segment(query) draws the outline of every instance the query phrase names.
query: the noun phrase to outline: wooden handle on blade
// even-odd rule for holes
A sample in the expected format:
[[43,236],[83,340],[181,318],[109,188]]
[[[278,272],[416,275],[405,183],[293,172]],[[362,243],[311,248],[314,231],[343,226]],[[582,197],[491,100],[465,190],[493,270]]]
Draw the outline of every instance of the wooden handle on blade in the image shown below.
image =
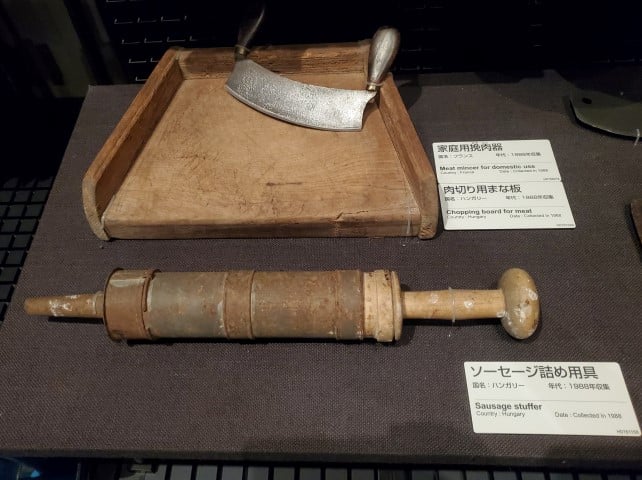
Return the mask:
[[264,2],[250,2],[246,8],[244,15],[239,28],[237,43],[235,46],[235,59],[238,60],[245,58],[249,53],[250,45],[255,35],[263,20],[265,13],[265,6]]
[[400,34],[395,28],[383,27],[376,31],[371,42],[368,63],[368,75],[367,90],[372,91],[377,91],[382,84],[396,56],[400,42]]

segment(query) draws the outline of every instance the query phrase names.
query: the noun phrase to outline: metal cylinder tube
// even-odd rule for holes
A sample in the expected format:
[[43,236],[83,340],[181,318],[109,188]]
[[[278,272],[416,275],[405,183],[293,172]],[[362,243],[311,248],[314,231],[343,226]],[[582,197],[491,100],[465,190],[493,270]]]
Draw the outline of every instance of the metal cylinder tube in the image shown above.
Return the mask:
[[134,271],[116,270],[109,278],[105,291],[104,321],[111,339],[204,338],[250,339],[257,338],[331,338],[341,340],[358,340],[372,338],[385,342],[400,338],[402,324],[399,283],[395,273],[382,270],[365,273],[358,271],[300,272],[257,272],[251,271],[166,273],[155,271]]

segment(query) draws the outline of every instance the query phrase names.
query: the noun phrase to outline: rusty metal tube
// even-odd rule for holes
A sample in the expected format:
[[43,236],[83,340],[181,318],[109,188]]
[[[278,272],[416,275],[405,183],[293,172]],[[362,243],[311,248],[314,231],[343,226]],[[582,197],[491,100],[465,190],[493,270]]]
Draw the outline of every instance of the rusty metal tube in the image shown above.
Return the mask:
[[108,333],[111,339],[207,338],[247,339],[262,338],[331,338],[341,340],[360,340],[366,338],[374,338],[380,341],[391,341],[400,336],[402,319],[400,304],[393,309],[393,301],[399,302],[399,284],[395,273],[384,271],[365,273],[357,271],[289,272],[256,272],[252,271],[169,273],[154,271],[136,271],[117,270],[109,277],[105,290],[104,321]]

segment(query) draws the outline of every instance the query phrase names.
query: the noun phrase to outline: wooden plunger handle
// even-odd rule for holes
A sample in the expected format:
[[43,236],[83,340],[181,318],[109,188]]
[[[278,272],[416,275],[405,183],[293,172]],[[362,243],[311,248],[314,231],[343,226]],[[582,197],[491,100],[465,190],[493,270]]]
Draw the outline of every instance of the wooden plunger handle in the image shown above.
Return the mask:
[[465,290],[449,289],[449,290],[414,292],[402,292],[403,317],[407,319],[433,319],[458,321],[485,318],[501,318],[505,310],[505,305],[503,292],[499,290]]
[[152,270],[116,270],[110,275],[104,291],[93,294],[27,298],[23,307],[28,314],[73,317],[102,318],[111,339],[145,339],[189,337],[243,339],[285,337],[302,338],[333,338],[344,340],[372,338],[385,342],[400,338],[403,318],[456,321],[487,318],[500,318],[504,328],[513,338],[526,339],[535,332],[539,321],[539,299],[533,280],[526,271],[514,268],[505,272],[500,279],[496,290],[449,290],[418,292],[402,292],[396,273],[391,271],[269,272],[240,271],[220,272],[160,272]]
[[529,337],[536,331],[539,321],[540,311],[538,294],[533,280],[528,273],[520,269],[515,268],[505,271],[498,283],[498,290],[449,290],[418,292],[402,292],[402,313],[404,318],[421,319],[451,320],[453,323],[457,321],[487,318],[500,318],[504,329],[513,337],[517,339],[524,339]]

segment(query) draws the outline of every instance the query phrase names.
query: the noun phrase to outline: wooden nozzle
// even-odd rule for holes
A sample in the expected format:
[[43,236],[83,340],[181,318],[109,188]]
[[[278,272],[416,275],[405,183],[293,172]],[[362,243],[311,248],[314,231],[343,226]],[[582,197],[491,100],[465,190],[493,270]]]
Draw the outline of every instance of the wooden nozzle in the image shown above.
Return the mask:
[[32,315],[43,315],[57,317],[96,318],[103,318],[103,309],[104,297],[103,292],[98,292],[93,294],[86,294],[34,297],[27,298],[24,303],[24,309],[27,314]]
[[505,271],[498,283],[498,290],[456,290],[452,289],[437,291],[415,292],[402,292],[402,314],[404,318],[419,319],[449,320],[453,322],[467,320],[489,318],[500,318],[504,328],[513,338],[520,339],[528,338],[536,331],[539,321],[540,312],[538,294],[533,280],[528,273],[521,269],[515,268]]

